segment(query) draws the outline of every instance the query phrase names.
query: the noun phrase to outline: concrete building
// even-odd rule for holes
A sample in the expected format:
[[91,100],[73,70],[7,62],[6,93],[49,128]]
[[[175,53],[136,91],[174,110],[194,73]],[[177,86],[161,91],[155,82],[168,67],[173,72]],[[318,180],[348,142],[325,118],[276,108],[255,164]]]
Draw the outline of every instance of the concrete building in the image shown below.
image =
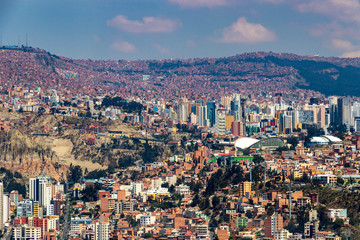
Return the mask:
[[273,215],[266,218],[265,219],[265,228],[264,226],[265,233],[265,237],[272,238],[274,238],[275,234],[281,230],[282,228],[283,230],[283,217],[277,212],[273,214]]
[[199,110],[198,125],[201,127],[207,127],[209,125],[208,122],[207,110],[207,106],[205,105],[206,106],[201,106],[200,105]]
[[245,182],[240,183],[239,188],[239,192],[241,197],[246,196],[244,197],[249,197],[251,193],[251,182],[249,182],[245,181]]
[[226,115],[226,110],[223,108],[221,108],[216,110],[215,123],[215,133],[219,135],[225,135],[226,133],[225,119]]
[[156,217],[151,215],[137,215],[135,219],[140,221],[140,225],[142,226],[146,226],[152,224],[154,224],[156,220]]
[[4,194],[3,190],[4,190],[3,186],[3,182],[0,182],[0,230],[2,231],[4,228],[4,221],[3,217],[4,213]]
[[95,240],[109,240],[109,223],[105,223],[97,222],[95,224]]
[[161,187],[162,181],[163,180],[159,177],[153,177],[151,180],[151,189],[156,189],[160,187]]
[[15,240],[36,240],[40,240],[41,238],[41,228],[39,227],[32,227],[25,225],[23,226],[15,227],[14,226],[12,235],[13,233],[12,239]]
[[38,201],[40,206],[46,206],[51,203],[50,202],[52,194],[52,185],[50,182],[50,177],[46,176],[40,176],[36,178],[30,178],[29,183],[29,198],[35,201]]
[[16,218],[27,217],[32,216],[33,214],[33,201],[31,200],[26,200],[22,201],[19,201],[17,207],[17,211]]
[[115,206],[114,209],[116,214],[120,214],[124,212],[131,212],[135,210],[136,202],[134,201],[121,201],[119,202],[115,202]]
[[143,191],[143,183],[141,182],[132,182],[131,185],[131,194],[133,194],[137,195],[141,192]]
[[349,130],[352,124],[351,117],[351,104],[348,98],[341,98],[339,99],[338,100],[338,124],[345,124]]

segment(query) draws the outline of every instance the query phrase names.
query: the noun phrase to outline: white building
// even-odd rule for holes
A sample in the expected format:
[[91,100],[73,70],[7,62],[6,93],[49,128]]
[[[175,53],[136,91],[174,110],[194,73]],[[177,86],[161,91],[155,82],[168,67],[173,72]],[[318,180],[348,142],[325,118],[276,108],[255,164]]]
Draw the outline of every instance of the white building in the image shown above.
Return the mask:
[[151,225],[149,224],[154,224],[156,221],[156,217],[151,215],[137,215],[135,219],[140,221],[140,225],[142,226]]
[[52,194],[52,188],[50,182],[50,177],[46,176],[40,176],[38,177],[29,179],[29,198],[35,201],[38,201],[40,206],[46,206],[51,203],[50,202]]
[[143,191],[143,183],[141,182],[132,182],[131,185],[131,194],[133,194],[137,195],[141,192]]
[[95,225],[95,240],[109,240],[109,223],[104,223],[96,222]]
[[169,193],[167,188],[164,188],[160,187],[156,189],[151,189],[147,190],[146,194],[149,195],[168,195]]
[[23,200],[18,202],[16,212],[17,212],[16,217],[18,218],[25,217],[29,217],[33,215],[33,201],[31,200]]
[[216,110],[215,119],[215,133],[220,135],[224,135],[226,134],[225,121],[226,109],[218,109]]
[[42,206],[46,207],[50,204],[52,197],[52,184],[50,183],[45,183],[43,189],[44,187],[43,198],[43,204]]
[[288,240],[290,236],[291,235],[292,235],[289,231],[285,229],[281,229],[280,231],[275,232],[275,239],[278,240]]
[[14,227],[13,230],[13,234],[12,239],[15,240],[31,239],[32,240],[40,240],[41,238],[41,228],[39,227],[30,227],[26,225],[22,225],[24,226]]
[[10,217],[10,202],[9,195],[5,194],[3,196],[3,223],[5,223],[9,221]]
[[53,193],[61,192],[59,193],[64,193],[64,185],[59,183],[59,181],[55,186],[55,192]]
[[48,230],[54,229],[52,230],[57,230],[57,227],[59,223],[59,218],[51,218],[53,219],[48,219]]
[[53,204],[49,204],[48,206],[47,204],[46,211],[46,215],[49,216],[54,215],[54,205]]
[[2,231],[4,227],[4,223],[3,219],[4,220],[2,216],[4,215],[4,205],[3,194],[4,196],[3,191],[3,184],[4,183],[0,182],[0,217],[1,215],[0,220],[0,230]]
[[175,191],[177,194],[184,195],[189,195],[191,193],[190,188],[189,186],[185,185],[180,185],[175,187]]
[[207,110],[207,106],[200,106],[199,109],[199,113],[198,124],[200,127],[204,127],[208,126],[208,121]]
[[177,184],[176,183],[177,179],[176,175],[167,175],[166,177],[166,181],[169,185],[169,186]]
[[196,231],[197,235],[207,236],[209,232],[208,225],[202,224],[204,225],[197,225],[196,227]]
[[151,180],[151,189],[156,189],[160,187],[161,187],[162,181],[163,180],[159,177],[153,177]]

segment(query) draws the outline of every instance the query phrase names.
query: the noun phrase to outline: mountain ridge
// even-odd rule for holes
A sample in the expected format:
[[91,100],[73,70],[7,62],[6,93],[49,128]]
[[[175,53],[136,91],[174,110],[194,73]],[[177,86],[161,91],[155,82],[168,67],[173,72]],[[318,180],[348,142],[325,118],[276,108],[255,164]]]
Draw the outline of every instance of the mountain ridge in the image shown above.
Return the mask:
[[[156,95],[150,93],[152,92],[160,93],[156,96],[171,99],[183,96],[200,96],[214,97],[225,92],[229,94],[239,91],[246,95],[258,90],[259,94],[286,92],[296,95],[298,90],[302,89],[309,94],[315,95],[319,92],[325,95],[360,96],[360,58],[350,58],[307,56],[302,56],[290,53],[258,52],[238,54],[233,56],[220,58],[204,58],[149,60],[91,60],[73,59],[52,54],[44,50],[25,47],[18,48],[14,47],[8,48],[2,47],[0,54],[0,82],[5,86],[24,85],[30,87],[42,86],[46,89],[50,86],[55,89],[59,89],[89,92],[93,94],[113,92],[119,95],[152,98]],[[150,75],[148,79],[143,75]]]

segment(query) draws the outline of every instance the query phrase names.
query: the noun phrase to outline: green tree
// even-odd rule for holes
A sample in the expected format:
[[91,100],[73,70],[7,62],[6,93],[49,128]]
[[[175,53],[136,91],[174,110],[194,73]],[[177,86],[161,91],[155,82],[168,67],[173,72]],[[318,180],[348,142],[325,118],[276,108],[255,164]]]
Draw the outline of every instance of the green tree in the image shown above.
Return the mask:
[[145,233],[145,235],[144,233],[142,237],[146,239],[151,238],[154,236],[150,233]]
[[343,185],[344,183],[344,179],[340,177],[338,177],[337,180],[337,184],[339,185]]
[[328,131],[335,135],[337,137],[341,139],[344,139],[344,136],[347,131],[347,128],[345,124],[332,124],[334,123],[330,124],[330,127],[329,125]]
[[208,209],[210,206],[210,202],[208,197],[203,198],[200,202],[199,207],[202,211],[203,210]]
[[81,167],[77,165],[78,166],[75,166],[71,165],[70,167],[70,171],[68,173],[67,180],[70,182],[75,183],[79,181],[79,180],[82,176],[82,171]]
[[191,207],[193,207],[197,206],[200,202],[200,198],[198,194],[196,194],[192,200],[191,205],[190,203]]
[[339,218],[338,218],[334,221],[333,228],[335,231],[336,231],[340,229],[340,228],[344,226],[344,220]]
[[46,108],[40,107],[38,109],[38,114],[39,116],[43,115],[43,112],[44,114],[46,110],[44,109]]
[[289,136],[286,140],[288,144],[291,144],[294,149],[295,149],[295,148],[299,142],[298,138],[294,136]]
[[213,195],[212,202],[212,206],[213,208],[217,208],[220,203],[220,200],[218,196],[217,198],[216,194],[214,197]]

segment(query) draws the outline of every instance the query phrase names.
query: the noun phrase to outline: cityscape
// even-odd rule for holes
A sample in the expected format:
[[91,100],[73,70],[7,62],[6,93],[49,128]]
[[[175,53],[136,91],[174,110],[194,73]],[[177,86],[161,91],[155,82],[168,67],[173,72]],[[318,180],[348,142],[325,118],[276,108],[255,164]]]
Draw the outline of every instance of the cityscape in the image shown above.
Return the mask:
[[[40,0],[32,1],[0,1],[0,238],[7,240],[125,240],[141,239],[178,240],[360,240],[360,47],[358,33],[360,0],[315,0],[311,1],[257,0],[252,1],[212,0],[137,0],[79,1],[66,0],[62,3]],[[9,38],[18,33],[17,42]]]

